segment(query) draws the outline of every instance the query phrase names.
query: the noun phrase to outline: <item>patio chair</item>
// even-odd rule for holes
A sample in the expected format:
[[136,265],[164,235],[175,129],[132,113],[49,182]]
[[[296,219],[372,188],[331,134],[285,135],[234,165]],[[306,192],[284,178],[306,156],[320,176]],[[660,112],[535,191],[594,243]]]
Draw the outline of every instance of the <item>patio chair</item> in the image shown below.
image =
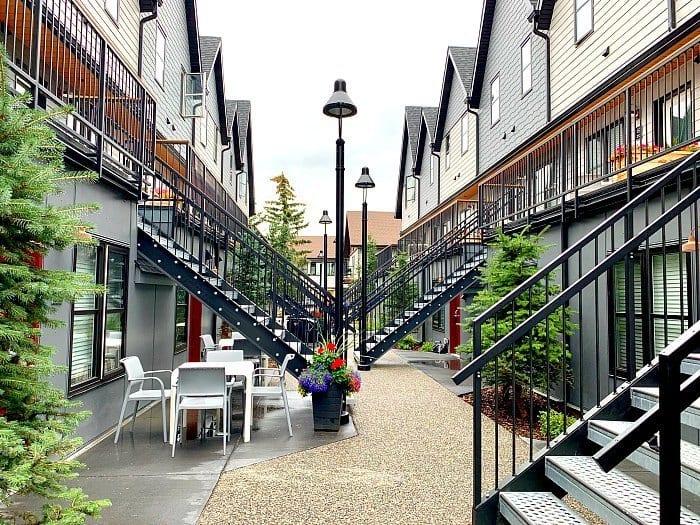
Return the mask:
[[[245,360],[243,350],[213,350],[206,353],[206,362],[236,362]],[[243,380],[237,380],[233,377],[225,383],[227,384],[228,411],[230,418],[232,413],[231,408],[231,397],[234,390],[244,391],[245,385]]]
[[[254,383],[251,389],[251,393],[254,401],[255,397],[272,398],[281,398],[283,401],[288,425],[289,435],[291,438],[293,435],[289,407],[286,390],[285,379],[285,375],[288,364],[293,358],[294,354],[288,353],[279,368],[269,368],[263,367],[256,369],[253,375]],[[255,377],[270,379],[278,379],[279,384],[270,386],[255,386]]]
[[[116,428],[114,443],[117,443],[120,435],[121,427],[124,417],[127,405],[130,400],[135,402],[132,419],[131,432],[133,433],[138,408],[140,401],[161,401],[162,408],[163,430],[163,434],[164,442],[167,442],[167,422],[165,401],[170,398],[170,388],[166,389],[162,380],[156,377],[151,377],[152,374],[161,373],[172,373],[172,370],[162,370],[144,371],[140,359],[136,356],[129,356],[120,360],[124,367],[127,375],[127,385],[125,391],[124,398],[118,422]],[[151,381],[155,382],[159,385],[159,389],[144,389],[143,386],[144,381]]]
[[214,341],[213,338],[210,334],[201,334],[200,337],[200,356],[201,360],[206,360],[206,355],[208,351],[214,350],[218,350],[218,347]]
[[[177,387],[175,417],[175,428],[177,429],[181,411],[188,410],[223,410],[224,415],[223,442],[223,454],[226,455],[226,450],[228,427],[228,405],[226,401],[227,391],[225,368],[221,367],[194,368],[180,367]],[[171,458],[175,455],[176,440],[173,440]],[[181,441],[184,432],[180,432]]]

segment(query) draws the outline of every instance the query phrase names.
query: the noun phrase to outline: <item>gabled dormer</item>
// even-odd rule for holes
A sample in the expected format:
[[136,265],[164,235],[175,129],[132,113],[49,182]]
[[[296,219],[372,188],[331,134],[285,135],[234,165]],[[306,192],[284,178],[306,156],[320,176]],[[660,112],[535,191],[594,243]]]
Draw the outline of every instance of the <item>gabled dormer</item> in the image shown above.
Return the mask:
[[476,54],[476,49],[467,47],[449,47],[447,52],[437,118],[433,150],[440,154],[439,179],[439,196],[436,205],[460,193],[469,183],[474,181],[476,176],[476,143],[477,137],[476,128],[477,120],[475,115],[468,112],[467,97],[471,88]]
[[235,101],[236,107],[236,119],[238,138],[238,145],[240,153],[240,167],[237,171],[236,185],[237,189],[236,194],[236,198],[239,205],[243,210],[247,210],[248,216],[255,215],[254,185],[254,174],[253,151],[251,117],[251,103],[248,99]]
[[420,199],[418,209],[419,218],[428,214],[437,207],[440,201],[440,187],[439,168],[440,164],[438,154],[432,155],[432,146],[434,142],[438,111],[437,107],[422,107],[420,125],[418,134],[417,153],[414,167],[414,171],[418,178],[418,198]]
[[406,106],[404,115],[397,196],[395,217],[402,220],[402,230],[414,223],[418,218],[418,186],[414,170],[418,147],[418,136],[421,120],[421,106]]
[[479,170],[482,175],[547,123],[547,45],[544,37],[533,33],[533,4],[529,1],[503,0],[484,0],[473,82],[469,99],[470,107],[479,111]]

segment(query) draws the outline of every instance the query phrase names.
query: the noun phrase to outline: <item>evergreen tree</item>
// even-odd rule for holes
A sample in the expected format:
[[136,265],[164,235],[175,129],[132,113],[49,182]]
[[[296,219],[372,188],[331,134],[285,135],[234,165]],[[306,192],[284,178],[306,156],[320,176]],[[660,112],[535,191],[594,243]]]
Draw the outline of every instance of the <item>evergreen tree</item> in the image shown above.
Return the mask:
[[[385,302],[384,313],[382,320],[383,325],[395,319],[398,315],[411,307],[418,296],[418,284],[412,279],[401,286],[393,286],[394,291],[390,293]],[[387,281],[392,282],[403,274],[406,274],[409,263],[409,255],[405,252],[398,252],[395,265],[388,271]]]
[[[84,231],[90,226],[80,218],[83,213],[95,209],[95,205],[55,206],[45,204],[47,196],[58,192],[62,183],[75,183],[85,175],[66,173],[63,167],[63,149],[46,122],[54,116],[28,108],[28,95],[14,96],[7,91],[6,69],[0,68],[0,508],[11,503],[15,495],[37,495],[45,501],[41,523],[72,524],[84,523],[86,516],[99,517],[101,507],[109,505],[108,501],[89,501],[80,488],[66,488],[64,481],[77,475],[75,470],[81,464],[64,458],[81,444],[79,439],[69,437],[88,413],[76,411],[77,403],[67,401],[60,390],[53,387],[47,378],[66,370],[52,363],[54,349],[40,343],[41,327],[57,328],[63,324],[52,317],[58,304],[73,300],[82,294],[99,292],[84,276],[66,271],[44,270],[36,264],[37,259],[53,250],[69,249],[77,243],[87,244],[93,241]],[[0,524],[12,518],[0,512]]]
[[262,306],[268,301],[267,293],[271,286],[269,282],[269,273],[261,262],[260,257],[270,247],[265,247],[262,241],[250,233],[243,233],[232,254],[232,268],[227,278],[241,293],[257,305]]
[[267,239],[273,247],[298,266],[303,266],[305,262],[305,257],[310,251],[302,249],[304,244],[308,244],[308,240],[299,238],[299,232],[309,225],[304,219],[306,205],[295,200],[296,196],[289,180],[283,172],[270,180],[275,183],[276,188],[277,200],[266,202],[262,212],[255,216],[252,220],[253,225],[266,224],[268,229]]
[[[367,276],[371,275],[377,268],[377,246],[376,242],[372,236],[368,234],[367,243]],[[356,279],[360,281],[362,274],[362,264],[360,263],[357,267],[356,275]],[[373,289],[373,285],[370,283],[368,283],[368,292]]]
[[[562,312],[565,316],[565,335],[571,335],[576,326],[570,320],[571,311],[567,308],[564,313],[560,308],[535,327],[530,334],[515,343],[513,352],[507,351],[497,359],[499,394],[505,403],[509,401],[514,387],[521,415],[525,410],[525,400],[529,397],[531,367],[534,387],[546,391],[548,373],[550,380],[549,388],[561,379],[564,351],[567,371],[570,353],[562,342]],[[491,246],[493,253],[480,270],[479,280],[483,286],[465,310],[469,316],[461,326],[469,333],[475,318],[537,272],[539,258],[550,246],[542,245],[542,233],[530,234],[526,229],[510,237],[499,230],[495,241]],[[531,292],[523,293],[515,299],[515,309],[507,308],[497,315],[497,327],[491,319],[481,326],[481,346],[484,351],[546,304],[547,298],[559,293],[560,287],[551,283],[546,290],[544,281],[540,281],[531,288]],[[487,384],[496,384],[496,364],[493,360],[484,369],[483,377]],[[472,352],[473,339],[467,336],[467,342],[457,348],[462,351]],[[549,282],[554,281],[554,276],[550,274]],[[511,380],[515,369],[515,381]],[[530,361],[530,352],[532,352],[532,365]],[[498,338],[494,337],[497,328]]]

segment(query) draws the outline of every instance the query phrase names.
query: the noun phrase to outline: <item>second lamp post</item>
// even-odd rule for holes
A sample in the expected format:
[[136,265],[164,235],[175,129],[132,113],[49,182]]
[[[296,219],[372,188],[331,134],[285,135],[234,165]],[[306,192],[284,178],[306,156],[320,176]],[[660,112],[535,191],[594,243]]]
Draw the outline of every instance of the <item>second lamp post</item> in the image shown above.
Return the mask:
[[370,370],[371,366],[366,346],[367,330],[367,257],[368,232],[367,229],[368,224],[367,197],[367,190],[376,187],[370,175],[368,167],[363,167],[359,180],[356,182],[355,187],[362,189],[363,194],[362,213],[362,250],[361,273],[361,299],[360,322],[360,362],[357,369],[361,371],[366,371]]

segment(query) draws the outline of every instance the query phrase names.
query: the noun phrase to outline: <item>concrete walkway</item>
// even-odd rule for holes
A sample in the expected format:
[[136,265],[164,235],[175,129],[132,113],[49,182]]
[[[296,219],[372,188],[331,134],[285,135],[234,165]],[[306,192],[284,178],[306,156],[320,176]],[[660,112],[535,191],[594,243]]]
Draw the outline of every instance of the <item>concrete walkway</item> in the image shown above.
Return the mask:
[[[470,523],[472,492],[471,434],[472,408],[435,381],[390,352],[367,373],[363,373],[363,387],[353,413],[358,435],[346,440],[229,471],[223,474],[199,519],[199,525],[240,524],[428,524]],[[511,463],[510,434],[503,429],[500,463],[507,475]],[[484,425],[484,451],[494,451],[495,446],[488,446],[494,435],[493,425]],[[518,464],[526,458],[526,446],[518,440],[516,452]],[[494,473],[484,468],[483,479],[488,484],[494,479]],[[493,456],[484,455],[484,467],[493,464]]]

